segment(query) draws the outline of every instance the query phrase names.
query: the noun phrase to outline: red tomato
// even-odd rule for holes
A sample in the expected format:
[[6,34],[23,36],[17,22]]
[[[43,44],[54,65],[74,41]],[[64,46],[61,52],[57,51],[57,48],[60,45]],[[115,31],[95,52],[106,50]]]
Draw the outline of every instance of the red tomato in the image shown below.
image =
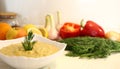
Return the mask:
[[59,33],[62,39],[63,38],[76,37],[80,35],[81,30],[81,26],[77,24],[69,22],[65,23],[60,29],[60,32]]
[[95,23],[96,22],[91,21],[87,21],[84,27],[83,26],[83,30],[81,32],[81,36],[86,36],[99,37],[105,37],[105,33],[102,27]]

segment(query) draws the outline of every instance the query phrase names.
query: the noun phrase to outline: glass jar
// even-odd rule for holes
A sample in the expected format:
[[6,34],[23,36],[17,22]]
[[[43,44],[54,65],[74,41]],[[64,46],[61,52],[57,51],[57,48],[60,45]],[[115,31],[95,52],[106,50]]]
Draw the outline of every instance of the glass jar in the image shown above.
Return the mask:
[[4,22],[9,23],[12,27],[16,26],[14,27],[19,26],[19,22],[17,16],[17,14],[13,12],[0,12],[0,22]]

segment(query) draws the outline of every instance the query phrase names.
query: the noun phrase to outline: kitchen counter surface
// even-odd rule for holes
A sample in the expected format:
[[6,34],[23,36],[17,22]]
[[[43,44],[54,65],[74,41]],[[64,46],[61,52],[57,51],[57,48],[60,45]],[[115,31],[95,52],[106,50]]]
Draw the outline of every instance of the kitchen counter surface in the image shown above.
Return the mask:
[[[63,55],[60,57],[56,59],[57,60],[53,62],[45,67],[39,69],[120,69],[120,54],[113,54],[107,58],[101,59],[80,59],[77,57],[70,57]],[[15,69],[11,67],[5,63],[0,60],[0,69]],[[65,51],[64,54],[66,53]]]

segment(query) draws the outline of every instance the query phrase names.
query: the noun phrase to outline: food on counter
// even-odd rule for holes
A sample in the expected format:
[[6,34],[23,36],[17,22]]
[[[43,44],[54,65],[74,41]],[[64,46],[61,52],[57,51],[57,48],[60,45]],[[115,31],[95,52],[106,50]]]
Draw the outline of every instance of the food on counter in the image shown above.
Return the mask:
[[34,33],[39,35],[42,36],[42,32],[37,28],[29,28],[27,31],[27,33],[31,31]]
[[66,51],[67,49],[69,52],[70,53],[66,54],[67,56],[78,57],[82,58],[82,57],[86,58],[84,57],[89,58],[104,58],[110,55],[110,54],[120,52],[120,42],[114,41],[108,39],[96,37],[76,37],[72,38],[67,38],[60,41],[61,42],[68,44],[67,45]]
[[[81,57],[92,58],[104,58],[110,55],[110,54],[120,52],[120,42],[117,41],[120,41],[120,33],[119,33],[112,31],[105,33],[103,28],[99,25],[96,23],[92,21],[88,20],[84,26],[82,25],[84,24],[78,25],[78,27],[75,27],[71,25],[68,24],[70,23],[66,23],[61,27],[59,32],[61,37],[63,38],[63,39],[59,41],[67,44],[66,51],[67,49],[69,53],[65,55],[68,55],[66,56],[78,57],[83,58]],[[78,33],[74,33],[73,32],[73,37],[70,33],[72,33],[71,31],[76,31],[75,28],[77,28],[77,31],[79,27],[79,34],[79,36]],[[83,22],[83,21],[84,20],[80,21]],[[65,33],[68,32],[69,32],[69,33]],[[73,24],[75,24],[74,22]],[[75,36],[76,34],[77,36]]]
[[[81,25],[69,22],[65,23],[64,24],[60,29],[59,33],[61,38],[65,39],[66,38],[74,37],[81,36],[85,36],[98,37],[103,37],[104,38],[105,37],[105,33],[102,27],[100,26],[96,23],[92,21],[88,20],[84,26],[81,24]],[[82,21],[83,23],[83,20]]]
[[5,40],[6,38],[6,34],[8,31],[8,30],[12,28],[8,23],[0,22],[0,40]]
[[28,24],[24,25],[24,28],[27,32],[27,34],[30,30],[31,31],[34,33],[47,38],[48,36],[48,31],[43,27],[37,28],[39,27],[37,27],[33,24]]
[[[45,26],[43,27],[36,27],[36,25],[32,24],[27,24],[23,26],[23,28],[17,27],[12,28],[9,24],[4,23],[0,23],[0,40],[11,39],[13,39],[25,36],[30,32],[41,35],[42,36],[52,40],[57,40],[59,37],[62,38],[60,42],[68,43],[66,44],[68,45],[66,49],[66,50],[71,51],[66,55],[71,56],[76,56],[92,58],[102,58],[106,57],[112,53],[115,52],[119,52],[120,50],[120,43],[116,41],[120,41],[120,33],[114,31],[110,31],[106,33],[105,33],[103,28],[95,22],[90,20],[89,19],[83,27],[82,23],[81,25],[75,23],[69,22],[64,23],[61,27],[56,26],[53,16],[53,15],[48,14],[45,18]],[[28,42],[31,44],[27,45],[31,47],[26,47],[26,44],[22,43],[16,44],[17,45],[23,47],[21,46],[22,44],[24,49],[20,49],[26,51],[25,47],[26,48],[32,50],[33,48],[33,47],[29,45],[32,45],[41,43],[42,44],[41,42],[32,42],[34,43]],[[60,23],[60,14],[61,13],[57,12],[58,26]],[[80,21],[83,22],[83,21],[84,20]],[[28,52],[31,53],[33,52]],[[22,29],[24,28],[24,30]],[[45,52],[47,52],[46,50]]]
[[55,23],[52,15],[48,14],[47,16],[46,14],[46,21],[45,19],[46,23],[45,21],[45,27],[48,32],[48,37],[49,39],[54,40],[58,39],[58,31],[57,31]]
[[35,28],[37,27],[33,24],[25,24],[23,27],[26,31],[30,28]]
[[81,30],[81,26],[77,24],[69,22],[68,22],[64,23],[64,24],[60,29],[59,33],[60,37],[64,39],[65,38],[75,37],[80,36]]
[[57,22],[56,27],[57,31],[59,31],[63,24],[61,22],[61,14],[58,10],[57,13]]
[[0,52],[6,55],[11,56],[20,56],[31,57],[36,58],[50,55],[58,51],[59,49],[55,46],[51,44],[46,43],[38,41],[32,41],[32,40],[34,36],[31,31],[30,33],[29,31],[28,37],[27,35],[24,41],[25,42],[14,44],[12,44],[8,46],[4,47],[1,49],[0,48]]
[[108,31],[107,33],[106,31],[105,37],[108,39],[110,39],[114,41],[120,41],[120,33],[113,31]]
[[46,28],[42,27],[39,28],[37,27],[33,24],[27,24],[22,27],[23,26],[15,26],[13,27],[7,23],[0,22],[0,40],[3,40],[14,39],[26,36],[27,35],[29,31],[31,31],[36,34],[40,35],[47,38],[48,36],[48,30],[47,32]]
[[41,32],[43,37],[49,38],[48,37],[48,30],[47,32],[46,28],[44,28],[40,27],[39,29]]
[[6,38],[7,40],[10,39],[14,39],[17,34],[17,30],[16,30],[13,28],[11,28],[11,30],[10,28],[6,34]]
[[24,29],[23,27],[17,27],[15,28],[18,32],[15,38],[18,38],[23,37],[27,35],[27,33]]
[[42,35],[42,34],[37,27],[33,24],[27,24],[22,27],[26,30],[27,33],[31,31],[34,33],[41,35]]
[[81,32],[81,36],[86,36],[99,37],[105,37],[105,33],[102,27],[100,26],[96,23],[92,21],[88,20],[83,28]]
[[10,29],[9,29],[7,33],[6,32],[6,37],[7,41],[9,39],[14,39],[26,36],[27,34],[27,33],[23,27],[14,27]]

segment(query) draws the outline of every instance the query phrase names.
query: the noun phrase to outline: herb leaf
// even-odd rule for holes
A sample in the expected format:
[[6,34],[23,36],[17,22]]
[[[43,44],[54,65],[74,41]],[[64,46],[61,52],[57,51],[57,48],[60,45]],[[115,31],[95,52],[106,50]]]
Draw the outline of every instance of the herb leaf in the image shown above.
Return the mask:
[[25,38],[23,43],[22,41],[22,46],[23,46],[25,51],[29,51],[33,49],[33,47],[36,42],[37,41],[32,41],[32,40],[34,36],[32,31],[31,30]]
[[59,41],[67,44],[66,50],[67,50],[70,52],[66,54],[68,56],[77,57],[84,58],[82,57],[93,58],[104,58],[110,55],[110,54],[120,52],[120,42],[114,41],[108,39],[95,37],[72,37],[74,38],[69,38],[61,40],[62,41]]

